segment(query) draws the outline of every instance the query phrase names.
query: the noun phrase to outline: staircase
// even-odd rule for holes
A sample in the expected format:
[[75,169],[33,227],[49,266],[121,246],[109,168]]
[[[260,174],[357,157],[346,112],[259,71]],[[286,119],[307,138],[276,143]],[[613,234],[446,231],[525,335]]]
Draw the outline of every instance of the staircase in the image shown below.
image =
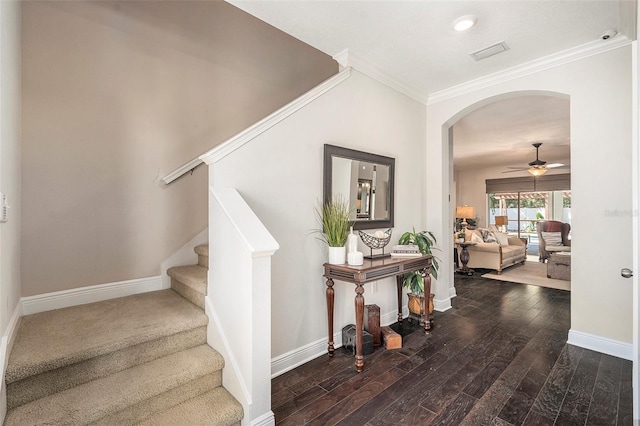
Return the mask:
[[224,360],[220,354],[206,344],[208,319],[203,310],[207,287],[208,245],[195,248],[199,264],[171,268],[167,272],[171,278],[172,288],[165,290],[50,311],[23,317],[19,327],[5,376],[7,391],[7,413],[4,425],[172,425],[239,425],[243,415],[243,408],[222,386],[222,371]]

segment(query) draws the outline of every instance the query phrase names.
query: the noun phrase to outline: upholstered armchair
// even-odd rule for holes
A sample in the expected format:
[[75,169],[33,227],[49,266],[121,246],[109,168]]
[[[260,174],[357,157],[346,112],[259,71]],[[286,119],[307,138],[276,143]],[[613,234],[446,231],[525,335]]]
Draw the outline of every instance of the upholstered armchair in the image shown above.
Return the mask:
[[569,238],[570,224],[557,221],[549,221],[540,221],[537,225],[537,231],[539,242],[539,261],[544,262],[548,259],[551,253],[556,252],[571,252],[571,242]]

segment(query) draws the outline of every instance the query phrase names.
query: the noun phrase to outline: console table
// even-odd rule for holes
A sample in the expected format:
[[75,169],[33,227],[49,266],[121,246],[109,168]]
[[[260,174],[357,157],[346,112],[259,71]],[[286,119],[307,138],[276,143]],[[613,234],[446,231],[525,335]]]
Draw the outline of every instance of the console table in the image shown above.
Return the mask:
[[[334,352],[333,329],[334,301],[334,279],[355,284],[356,349],[355,364],[357,371],[361,372],[364,366],[362,346],[364,303],[364,289],[363,284],[389,277],[396,277],[398,313],[398,322],[402,322],[402,291],[403,275],[412,272],[422,270],[424,275],[424,294],[429,295],[431,291],[431,278],[429,274],[432,262],[431,254],[418,257],[390,257],[379,259],[365,260],[363,265],[351,266],[346,264],[340,265],[325,263],[323,275],[326,279],[326,298],[328,318],[328,350],[329,356],[333,356]],[[425,297],[423,312],[425,312],[424,331],[429,334],[430,327],[428,302],[430,297]]]

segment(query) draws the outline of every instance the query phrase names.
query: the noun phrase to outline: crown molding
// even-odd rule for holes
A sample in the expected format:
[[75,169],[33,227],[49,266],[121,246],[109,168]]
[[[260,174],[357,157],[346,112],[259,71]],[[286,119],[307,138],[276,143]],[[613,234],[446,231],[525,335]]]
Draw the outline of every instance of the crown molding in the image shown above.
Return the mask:
[[569,49],[550,55],[473,80],[433,93],[429,95],[426,104],[429,105],[499,84],[518,78],[546,70],[625,46],[630,45],[631,41],[625,36],[620,35],[607,41],[603,41],[599,39],[574,48]]
[[420,90],[403,83],[395,78],[389,73],[379,68],[366,59],[355,54],[347,49],[345,49],[332,57],[337,61],[341,67],[349,67],[355,69],[381,83],[386,85],[403,94],[423,104],[427,104],[427,96]]

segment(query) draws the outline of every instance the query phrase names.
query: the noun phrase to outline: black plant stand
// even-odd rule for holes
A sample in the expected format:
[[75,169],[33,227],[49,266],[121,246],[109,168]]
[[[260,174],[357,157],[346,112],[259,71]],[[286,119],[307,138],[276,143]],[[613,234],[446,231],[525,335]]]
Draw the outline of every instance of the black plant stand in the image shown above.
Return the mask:
[[459,257],[461,264],[462,262],[462,267],[455,272],[463,275],[472,276],[475,271],[467,267],[467,265],[470,258],[470,255],[467,249],[468,246],[473,246],[477,244],[473,242],[465,242],[461,243],[456,244],[461,247],[461,251]]

